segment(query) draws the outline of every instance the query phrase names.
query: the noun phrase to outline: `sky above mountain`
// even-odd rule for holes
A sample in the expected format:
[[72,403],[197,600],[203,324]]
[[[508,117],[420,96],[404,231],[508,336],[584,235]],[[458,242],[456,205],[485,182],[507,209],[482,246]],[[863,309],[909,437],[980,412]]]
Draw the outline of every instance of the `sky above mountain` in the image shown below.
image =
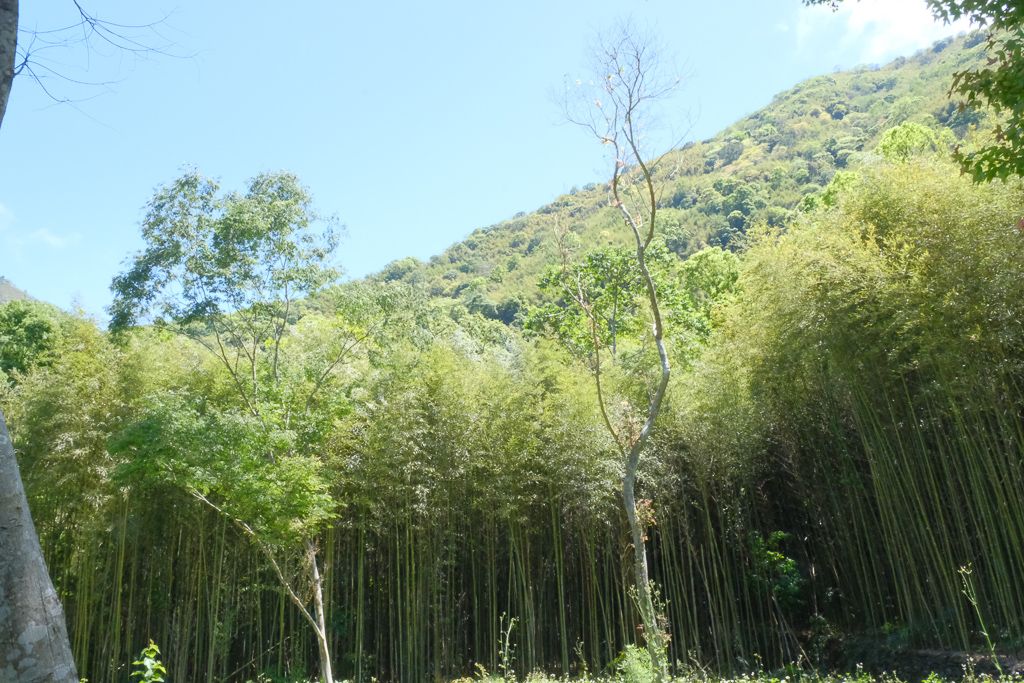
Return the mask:
[[[558,102],[564,84],[586,76],[588,47],[598,33],[627,18],[661,42],[663,65],[682,77],[682,86],[661,111],[648,145],[655,152],[676,141],[706,138],[806,77],[863,64],[880,63],[970,27],[935,23],[922,0],[863,0],[845,3],[838,12],[793,0],[716,2],[658,0],[485,3],[214,2],[187,0],[174,3],[84,2],[98,17],[129,26],[119,32],[159,51],[143,55],[116,49],[100,40],[37,51],[39,83],[23,75],[16,80],[0,137],[0,273],[35,297],[67,308],[77,306],[102,320],[110,281],[130,254],[141,247],[138,226],[153,190],[193,166],[235,190],[260,171],[287,170],[296,173],[314,194],[318,208],[348,226],[337,260],[350,277],[362,276],[406,255],[427,258],[476,229],[536,208],[574,186],[606,179],[609,167],[600,145],[563,120]],[[22,27],[49,32],[77,19],[71,0],[23,4]],[[63,42],[77,34],[40,33],[39,48],[48,36]]]

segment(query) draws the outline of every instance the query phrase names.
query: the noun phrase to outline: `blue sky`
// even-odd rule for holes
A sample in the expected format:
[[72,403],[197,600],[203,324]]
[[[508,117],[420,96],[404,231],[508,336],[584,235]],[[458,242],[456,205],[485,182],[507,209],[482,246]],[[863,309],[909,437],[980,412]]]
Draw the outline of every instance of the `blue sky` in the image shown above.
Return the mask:
[[[297,3],[194,0],[159,2],[90,0],[82,3],[103,19],[137,25],[166,17],[155,34],[131,28],[128,32],[173,54],[140,57],[98,44],[48,50],[43,64],[71,79],[106,85],[80,85],[50,76],[44,86],[72,103],[57,104],[27,77],[16,80],[0,136],[0,273],[34,296],[66,308],[77,306],[100,319],[110,299],[109,283],[131,253],[140,248],[139,223],[152,192],[192,165],[234,190],[262,170],[291,170],[311,189],[322,212],[336,215],[348,228],[337,259],[349,276],[359,277],[409,254],[425,260],[475,229],[539,207],[570,188],[608,176],[602,148],[562,119],[555,99],[565,79],[585,75],[587,48],[597,33],[626,18],[654,34],[685,81],[659,116],[664,130],[652,148],[677,138],[702,139],[769,102],[773,95],[810,76],[909,53],[966,26],[935,25],[921,0],[863,0],[846,3],[840,12],[804,7],[799,0],[697,2],[690,0],[523,0],[515,3],[309,1]],[[71,0],[23,3],[22,27],[44,30],[66,25],[74,18]]]

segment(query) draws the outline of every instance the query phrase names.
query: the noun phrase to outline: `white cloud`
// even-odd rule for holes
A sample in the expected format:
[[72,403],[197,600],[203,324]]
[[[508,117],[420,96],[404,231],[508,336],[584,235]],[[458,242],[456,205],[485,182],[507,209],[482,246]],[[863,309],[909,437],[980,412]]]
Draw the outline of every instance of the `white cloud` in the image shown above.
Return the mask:
[[971,28],[970,22],[962,19],[949,25],[936,20],[923,0],[845,0],[836,12],[827,6],[801,7],[796,30],[798,46],[804,47],[814,35],[827,29],[839,27],[843,31],[842,48],[859,48],[858,59],[863,63],[878,62],[927,47],[937,40]]
[[39,245],[53,249],[61,250],[77,245],[81,240],[82,235],[76,232],[65,234],[61,234],[47,228],[39,228],[27,233],[24,226],[16,226],[15,214],[4,204],[0,202],[0,256],[22,258],[25,249],[35,245]]
[[72,246],[78,242],[81,236],[76,233],[68,235],[58,235],[45,228],[41,228],[36,230],[29,234],[29,239],[33,241],[40,242],[54,249],[63,249]]

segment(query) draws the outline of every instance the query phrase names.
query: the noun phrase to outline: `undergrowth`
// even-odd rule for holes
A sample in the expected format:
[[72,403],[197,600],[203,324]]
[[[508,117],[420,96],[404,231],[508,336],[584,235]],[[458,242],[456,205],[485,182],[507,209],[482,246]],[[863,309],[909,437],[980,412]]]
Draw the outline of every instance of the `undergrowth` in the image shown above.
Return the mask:
[[[833,673],[803,672],[781,673],[752,673],[729,677],[718,677],[700,672],[691,672],[672,678],[673,683],[951,683],[955,681],[966,683],[1024,683],[1024,674],[1016,673],[996,676],[965,671],[962,677],[949,678],[933,673],[920,680],[902,678],[894,674],[873,674],[860,671],[853,673]],[[507,678],[495,675],[484,674],[480,677],[455,679],[452,683],[563,683],[647,683],[653,680],[648,663],[646,670],[637,665],[640,659],[630,659],[629,666],[616,669],[614,673],[603,675],[584,675],[580,677],[556,677],[535,671],[523,679]]]

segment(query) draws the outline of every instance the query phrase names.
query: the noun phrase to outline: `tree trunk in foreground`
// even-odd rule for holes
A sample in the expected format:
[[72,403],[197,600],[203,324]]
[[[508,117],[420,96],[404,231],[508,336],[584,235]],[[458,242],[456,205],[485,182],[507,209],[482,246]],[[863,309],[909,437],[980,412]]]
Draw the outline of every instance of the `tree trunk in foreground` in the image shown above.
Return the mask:
[[0,123],[2,123],[14,76],[16,53],[18,18],[18,0],[0,0]]
[[317,563],[316,545],[312,542],[307,542],[307,560],[310,564],[314,603],[314,610],[316,621],[316,626],[315,630],[317,638],[320,661],[322,683],[334,683],[333,674],[326,627],[325,612],[323,597],[322,580]]
[[78,683],[78,678],[72,656],[62,607],[50,580],[29,509],[13,448],[3,417],[0,412],[0,680],[4,683]]

